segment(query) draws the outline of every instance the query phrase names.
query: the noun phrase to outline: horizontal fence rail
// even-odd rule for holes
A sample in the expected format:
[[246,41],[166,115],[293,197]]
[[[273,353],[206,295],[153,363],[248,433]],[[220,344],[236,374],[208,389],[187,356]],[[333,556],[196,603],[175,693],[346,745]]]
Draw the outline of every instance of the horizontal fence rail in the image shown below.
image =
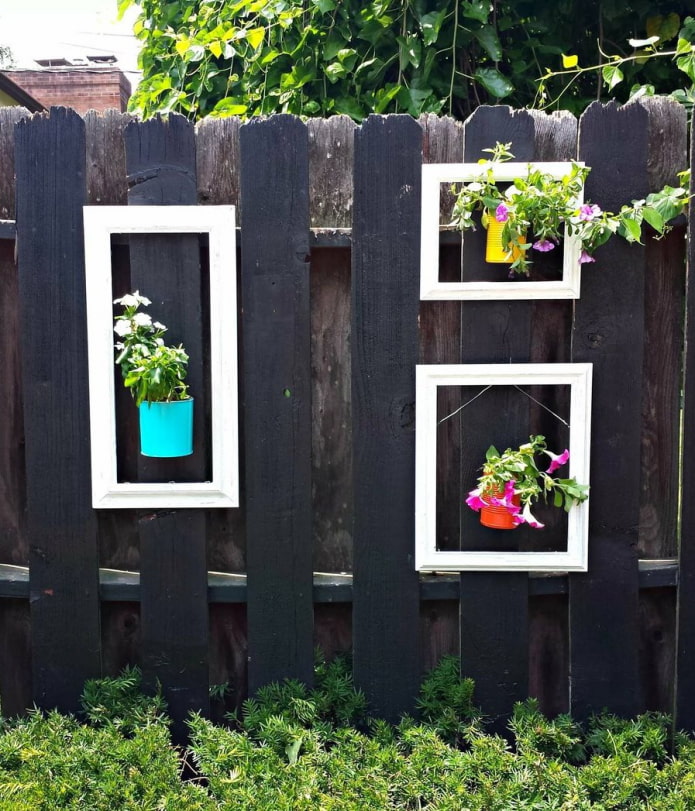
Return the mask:
[[[373,116],[359,127],[345,117],[304,122],[287,115],[243,124],[235,119],[203,121],[195,127],[177,116],[141,123],[115,112],[80,116],[58,108],[41,115],[0,108],[0,631],[0,698],[3,714],[20,713],[33,704],[75,709],[84,679],[136,664],[165,687],[180,740],[189,709],[222,714],[272,678],[312,679],[313,649],[352,654],[355,678],[377,713],[389,718],[411,709],[421,675],[446,654],[457,654],[486,714],[503,731],[513,701],[534,694],[545,711],[585,715],[602,706],[626,714],[649,708],[678,713],[678,725],[695,728],[687,671],[694,652],[691,520],[686,506],[679,547],[679,433],[686,316],[692,329],[693,292],[686,289],[684,217],[664,239],[632,247],[612,240],[582,272],[582,296],[572,301],[419,301],[420,181],[421,164],[475,162],[497,141],[510,142],[517,161],[584,160],[592,169],[585,196],[609,211],[668,183],[687,165],[685,115],[677,103],[653,98],[623,108],[594,105],[580,118],[481,107],[466,123],[434,117]],[[66,316],[84,324],[83,238],[77,216],[83,205],[188,204],[237,206],[241,507],[237,510],[91,510],[85,344],[79,328],[59,363],[51,359]],[[586,574],[502,572],[420,575],[414,570],[414,364],[590,362],[594,369],[589,567]],[[146,238],[112,235],[114,296],[126,285],[164,303],[155,316],[183,331],[203,409],[207,417],[207,237],[164,238],[153,251]],[[471,443],[511,442],[530,425],[550,436],[554,430],[529,401],[499,392],[448,422],[437,468],[443,494],[436,520],[446,549],[486,543],[461,509],[462,496],[476,478],[465,459]],[[444,199],[439,240],[440,278],[454,282],[476,269],[447,220]],[[684,484],[693,415],[691,358],[685,359]],[[204,424],[186,475],[205,476],[209,440]],[[119,458],[130,476],[159,476],[129,445]],[[209,706],[208,685],[227,683],[225,707]],[[551,533],[516,534],[524,549],[540,548]],[[119,388],[116,413],[130,414],[129,396]]]

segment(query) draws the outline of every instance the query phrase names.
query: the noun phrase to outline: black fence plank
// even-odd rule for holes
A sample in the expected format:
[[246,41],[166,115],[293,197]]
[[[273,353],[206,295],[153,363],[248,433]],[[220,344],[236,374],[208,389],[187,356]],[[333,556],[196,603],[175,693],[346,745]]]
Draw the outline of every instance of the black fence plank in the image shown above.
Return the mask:
[[83,120],[72,111],[54,107],[49,117],[21,120],[16,129],[17,218],[19,253],[19,289],[27,483],[27,526],[29,539],[34,701],[41,707],[58,707],[64,711],[76,711],[84,680],[100,675],[100,635],[96,520],[91,506],[86,319],[82,209],[85,199],[85,137]]
[[242,236],[241,247],[243,322],[244,416],[246,459],[249,685],[251,694],[267,682],[292,677],[311,684],[313,675],[311,412],[308,138],[306,126],[298,119],[282,115],[263,121],[252,121],[240,129],[241,161]]
[[400,712],[412,709],[420,677],[418,579],[414,567],[414,431],[415,367],[418,359],[419,245],[422,130],[419,124],[406,116],[370,116],[356,133],[354,189],[352,277],[352,370],[354,517],[354,603],[353,607],[354,673],[358,686],[364,690],[374,711],[385,718],[396,718]]
[[[528,575],[524,572],[463,572],[460,577],[460,653],[462,674],[476,680],[475,699],[498,732],[503,731],[514,702],[528,696]],[[475,301],[461,306],[461,362],[521,362],[530,360],[531,301]],[[474,487],[487,447],[492,444],[501,449],[527,441],[529,402],[517,393],[495,388],[478,401],[475,407],[461,412],[462,482],[461,500]],[[494,147],[496,142],[510,143],[517,162],[535,158],[535,133],[533,117],[525,112],[513,112],[506,106],[480,108],[464,123],[464,161],[470,164],[490,155],[482,150]],[[494,532],[481,527],[476,514],[464,509],[462,513],[461,549],[487,549],[494,533],[496,548],[517,548],[526,529],[521,527],[511,532]],[[472,255],[477,246],[476,241],[467,237],[464,258],[467,267],[485,263]]]
[[[682,498],[681,515],[681,534],[679,556],[679,577],[677,615],[675,699],[675,723],[680,728],[695,729],[695,692],[693,681],[695,670],[695,500],[692,496],[695,491],[695,238],[695,206],[690,204],[688,218],[688,232],[690,236],[687,248],[685,363],[682,448],[682,477],[681,492],[689,496]],[[695,164],[695,139],[691,139],[690,165]],[[695,175],[691,178],[690,195],[695,194]]]
[[[163,685],[174,723],[173,734],[178,741],[186,740],[185,719],[190,709],[209,713],[208,620],[205,510],[152,511],[139,517],[141,573],[141,619],[144,675],[149,684],[157,680]],[[197,235],[137,235],[130,240],[131,289],[137,289],[153,301],[148,312],[168,327],[167,342],[183,344],[190,357],[188,381],[195,403],[194,453],[188,457],[153,461],[139,455],[137,465],[140,481],[205,481],[208,436],[205,427],[205,392],[204,359],[207,353],[203,333],[203,309],[199,241]],[[194,127],[181,116],[171,116],[166,122],[159,119],[129,124],[125,131],[126,164],[129,186],[128,205],[196,204]]]
[[[583,267],[581,299],[576,302],[572,359],[576,362],[593,362],[594,415],[591,442],[591,486],[588,573],[570,575],[570,708],[579,719],[605,707],[621,715],[631,715],[643,707],[639,682],[638,569],[636,546],[639,521],[644,304],[645,249],[614,238],[597,253],[595,264]],[[618,211],[621,205],[648,192],[647,168],[652,147],[648,138],[649,113],[639,104],[624,106],[592,104],[580,119],[579,158],[592,168],[585,188],[585,198],[607,210]]]

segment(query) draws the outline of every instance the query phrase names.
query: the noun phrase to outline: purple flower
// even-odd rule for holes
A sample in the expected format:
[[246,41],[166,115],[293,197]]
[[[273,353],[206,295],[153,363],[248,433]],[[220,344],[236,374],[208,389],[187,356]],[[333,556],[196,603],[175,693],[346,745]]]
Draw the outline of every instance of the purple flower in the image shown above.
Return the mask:
[[580,264],[587,263],[591,263],[596,261],[586,250],[582,250],[580,254],[579,261]]
[[532,247],[536,250],[542,252],[547,252],[555,248],[555,244],[550,240],[543,238],[533,243]]
[[579,219],[582,221],[591,221],[602,213],[601,209],[598,205],[592,204],[582,204],[579,209]]
[[503,223],[507,221],[509,217],[509,208],[504,203],[500,203],[497,208],[495,212],[495,219],[499,222]]
[[565,451],[559,455],[547,450],[545,452],[551,458],[551,462],[547,472],[550,475],[563,465],[566,464],[569,459],[569,450],[565,448]]
[[482,500],[481,495],[481,489],[477,488],[469,492],[466,502],[467,506],[468,506],[475,511],[479,511],[483,507],[487,506],[486,502]]
[[530,526],[535,529],[541,529],[545,526],[533,516],[530,510],[530,505],[526,504],[521,515],[522,520]]

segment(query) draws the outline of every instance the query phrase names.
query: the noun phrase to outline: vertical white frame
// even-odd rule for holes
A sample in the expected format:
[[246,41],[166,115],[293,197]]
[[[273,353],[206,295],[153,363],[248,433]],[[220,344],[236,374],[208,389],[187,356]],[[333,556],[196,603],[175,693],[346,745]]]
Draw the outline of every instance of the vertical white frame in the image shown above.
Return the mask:
[[437,388],[441,386],[501,386],[566,385],[570,387],[569,474],[583,484],[589,484],[592,364],[511,364],[417,365],[416,370],[416,466],[415,481],[416,515],[415,568],[420,571],[493,571],[582,572],[588,569],[588,527],[589,499],[575,506],[568,513],[567,551],[559,552],[467,551],[439,551],[436,547],[437,427]]
[[[439,282],[440,202],[440,183],[466,183],[478,179],[487,168],[477,164],[422,164],[421,243],[421,300],[512,300],[535,299],[572,299],[580,297],[581,267],[579,261],[582,246],[576,236],[566,236],[563,241],[563,256],[562,279],[557,281]],[[495,182],[509,182],[519,177],[526,177],[530,169],[539,169],[554,178],[559,179],[571,172],[572,163],[565,162],[524,163],[518,162],[489,163]],[[583,201],[583,187],[576,203],[580,205]]]
[[[175,507],[226,508],[239,507],[238,442],[238,404],[235,206],[84,206],[84,216],[92,486],[92,503],[94,508],[170,508]],[[212,445],[212,480],[192,483],[129,483],[117,481],[116,430],[111,234],[160,234],[165,233],[209,234],[211,423]]]

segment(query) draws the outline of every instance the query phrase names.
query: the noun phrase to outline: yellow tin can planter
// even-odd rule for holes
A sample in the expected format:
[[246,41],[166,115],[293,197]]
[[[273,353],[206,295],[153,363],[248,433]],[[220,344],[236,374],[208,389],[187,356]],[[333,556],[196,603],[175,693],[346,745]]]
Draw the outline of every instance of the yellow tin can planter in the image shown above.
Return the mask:
[[[521,255],[520,248],[514,247],[504,246],[502,242],[502,233],[505,223],[497,221],[494,217],[489,217],[487,225],[487,236],[485,260],[489,263],[501,263],[510,264],[517,260]],[[518,241],[525,243],[525,238],[521,237]]]

